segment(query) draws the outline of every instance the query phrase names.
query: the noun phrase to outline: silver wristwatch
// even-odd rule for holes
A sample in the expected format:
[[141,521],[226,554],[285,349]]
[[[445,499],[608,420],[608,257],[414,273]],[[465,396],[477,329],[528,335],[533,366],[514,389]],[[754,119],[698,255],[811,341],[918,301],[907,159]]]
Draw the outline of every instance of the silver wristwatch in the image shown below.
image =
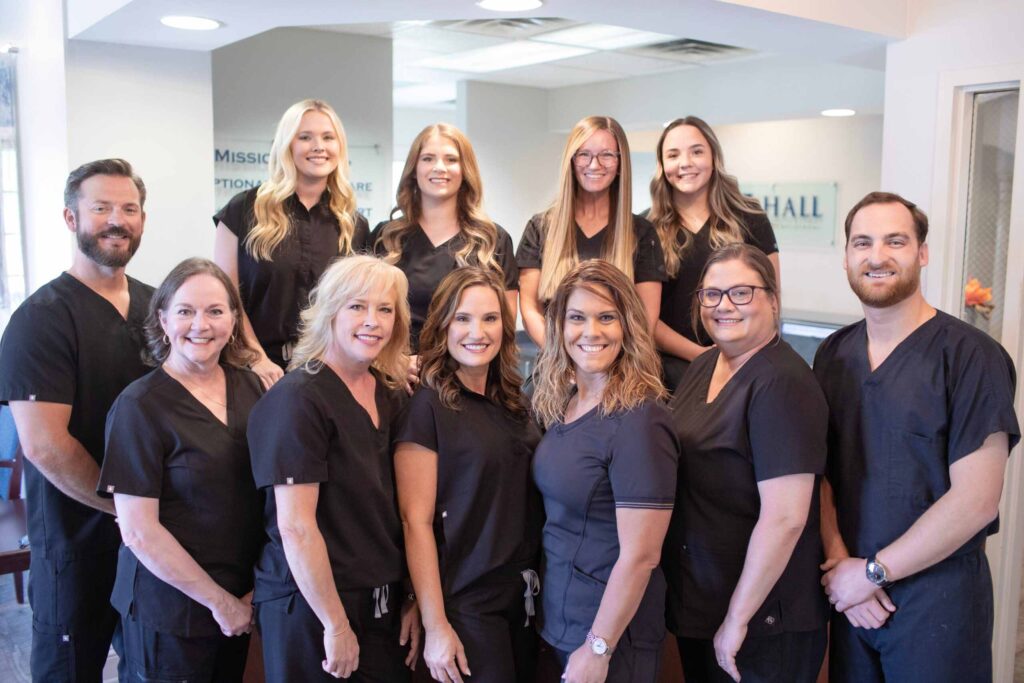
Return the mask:
[[613,648],[610,647],[604,639],[595,635],[591,629],[586,636],[586,642],[594,654],[600,656],[610,656]]
[[888,577],[888,572],[886,567],[873,556],[867,559],[866,564],[866,577],[870,582],[879,587],[887,587],[891,582]]

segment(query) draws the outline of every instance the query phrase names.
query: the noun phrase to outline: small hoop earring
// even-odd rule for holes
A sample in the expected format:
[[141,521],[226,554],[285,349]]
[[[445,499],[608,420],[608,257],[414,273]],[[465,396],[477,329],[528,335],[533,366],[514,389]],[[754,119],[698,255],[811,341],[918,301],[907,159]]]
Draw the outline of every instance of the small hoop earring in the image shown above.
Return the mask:
[[170,341],[168,335],[164,334],[162,340],[165,345],[170,345]]
[[234,333],[232,333],[229,339],[229,344],[234,344],[236,340],[236,334]]

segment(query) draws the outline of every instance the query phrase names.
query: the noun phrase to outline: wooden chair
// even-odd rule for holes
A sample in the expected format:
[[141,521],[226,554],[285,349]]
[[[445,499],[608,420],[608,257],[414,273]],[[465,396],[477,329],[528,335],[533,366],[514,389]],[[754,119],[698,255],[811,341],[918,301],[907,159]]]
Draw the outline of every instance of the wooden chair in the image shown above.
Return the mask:
[[9,469],[9,477],[4,498],[0,503],[0,575],[14,573],[15,594],[18,604],[24,604],[24,572],[29,569],[30,551],[27,541],[27,519],[25,502],[21,497],[21,487],[23,475],[23,453],[18,441],[13,419],[9,407],[3,405],[0,409],[0,436],[3,442],[0,452],[0,470]]

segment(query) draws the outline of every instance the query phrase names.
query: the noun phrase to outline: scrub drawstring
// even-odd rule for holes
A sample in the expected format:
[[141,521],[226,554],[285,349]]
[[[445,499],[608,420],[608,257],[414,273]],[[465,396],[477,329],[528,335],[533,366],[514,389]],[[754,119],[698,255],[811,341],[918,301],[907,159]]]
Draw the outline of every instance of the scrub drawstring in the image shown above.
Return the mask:
[[389,585],[384,585],[373,589],[374,611],[374,618],[378,619],[389,612],[388,608],[389,592]]
[[524,626],[529,626],[530,621],[530,617],[535,616],[535,605],[534,596],[538,595],[540,591],[540,584],[538,574],[533,569],[526,569],[520,573],[526,585],[524,593],[524,601],[526,616]]

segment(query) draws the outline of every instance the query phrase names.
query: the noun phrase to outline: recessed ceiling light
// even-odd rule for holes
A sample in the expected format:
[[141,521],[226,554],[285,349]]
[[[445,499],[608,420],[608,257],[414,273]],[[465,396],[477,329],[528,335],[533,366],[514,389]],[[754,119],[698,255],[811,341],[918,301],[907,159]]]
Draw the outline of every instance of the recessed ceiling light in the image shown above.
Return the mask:
[[219,28],[223,25],[220,22],[212,19],[190,16],[172,15],[162,17],[160,21],[164,25],[168,27],[185,30],[195,30],[199,31],[212,30]]
[[594,24],[586,24],[565,29],[545,33],[531,38],[537,41],[607,50],[621,49],[673,40],[674,36],[665,34],[642,31],[612,25]]
[[543,5],[542,0],[479,0],[476,4],[483,9],[493,11],[504,12],[523,11],[537,9]]
[[497,71],[565,59],[592,53],[592,49],[526,41],[514,41],[484,48],[436,56],[419,61],[416,65],[421,67],[475,73],[481,73]]
[[834,109],[827,109],[820,112],[821,115],[827,117],[850,117],[856,114],[855,110],[846,108],[836,108]]

